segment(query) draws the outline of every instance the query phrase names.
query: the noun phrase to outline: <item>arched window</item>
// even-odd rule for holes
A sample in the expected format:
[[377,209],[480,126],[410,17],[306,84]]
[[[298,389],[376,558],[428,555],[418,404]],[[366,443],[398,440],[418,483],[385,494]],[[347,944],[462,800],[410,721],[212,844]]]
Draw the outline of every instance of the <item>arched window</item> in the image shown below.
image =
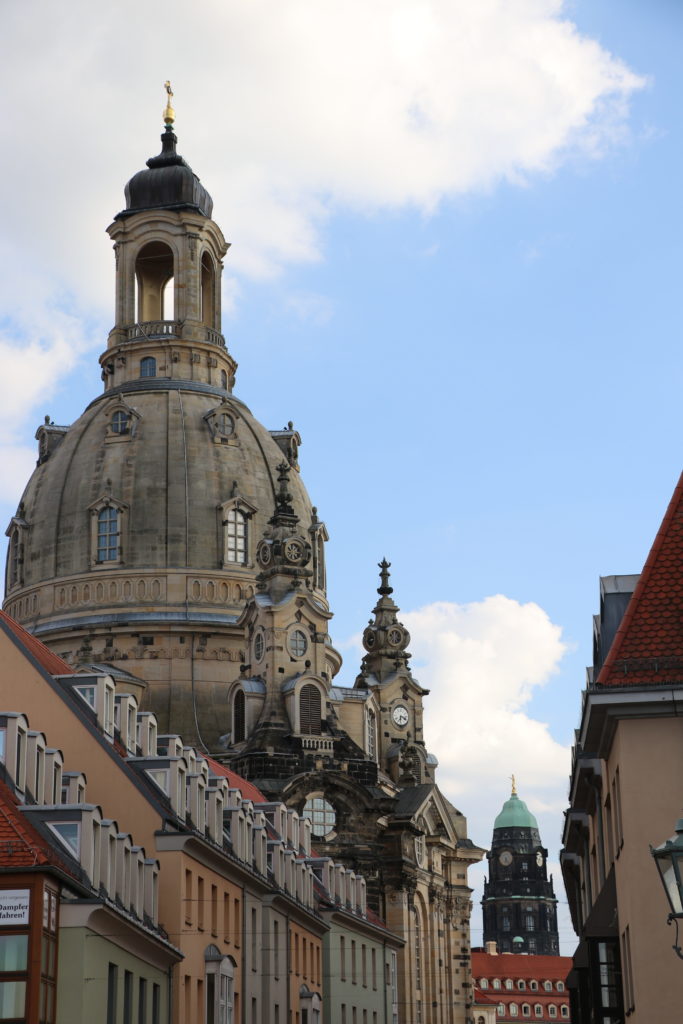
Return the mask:
[[500,979],[496,978],[494,979],[493,980],[493,988],[496,989],[500,989],[501,987],[501,983]]
[[217,947],[212,944],[205,951],[206,1014],[206,1024],[234,1024],[234,964],[230,957],[222,956]]
[[557,1018],[557,1007],[553,1004],[548,1004],[548,1014],[550,1018]]
[[173,253],[169,246],[159,240],[144,245],[136,259],[135,269],[137,288],[137,318],[140,323],[174,318],[173,301],[173,288],[174,260]]
[[205,251],[202,256],[201,267],[201,321],[206,325],[210,327],[215,327],[215,312],[214,289],[215,275],[213,262],[209,253]]
[[119,513],[117,509],[111,506],[105,506],[99,512],[97,518],[97,562],[116,561],[119,556]]
[[509,907],[502,907],[501,926],[502,931],[510,931],[511,926],[509,912]]
[[531,1008],[529,1004],[524,1003],[523,1005],[522,1003],[522,1016],[526,1017],[530,1017],[531,1015]]
[[484,978],[482,978],[479,983],[480,988],[483,989],[488,989],[488,979]]
[[232,508],[228,511],[225,523],[226,529],[226,561],[238,564],[247,564],[247,517],[241,510]]
[[301,734],[319,735],[321,730],[321,697],[320,692],[316,686],[310,683],[304,685],[300,692],[299,703],[300,730]]
[[510,1003],[508,1008],[510,1016],[514,1017],[518,1017],[518,1007],[516,1003]]
[[563,992],[565,987],[563,982],[558,980],[556,988],[557,987],[557,992]]
[[526,986],[526,984],[524,980],[520,979],[519,981],[518,979],[518,989],[521,990],[525,990]]
[[129,415],[122,410],[118,410],[113,413],[111,420],[111,431],[116,434],[124,434],[128,431]]
[[505,983],[505,987],[508,991],[509,990],[513,989],[513,980],[511,979],[506,979]]
[[246,738],[245,723],[245,695],[243,689],[238,689],[235,695],[233,703],[233,739],[235,743],[240,742]]
[[542,1018],[543,1016],[543,1008],[541,1004],[535,1004],[534,1009],[535,1016],[538,1018]]
[[376,718],[374,710],[369,708],[367,711],[367,749],[368,755],[372,760],[376,760],[377,753],[376,730]]
[[552,984],[549,980],[547,980],[543,982],[543,987],[545,991],[552,991]]
[[156,377],[156,358],[149,356],[143,358],[140,362],[140,378],[151,378]]
[[538,984],[536,980],[531,980],[529,983],[529,989],[533,991],[537,991],[538,989]]
[[221,386],[224,390],[228,391],[228,376],[226,370],[221,370],[220,374]]
[[561,1014],[562,1018],[568,1018],[569,1016],[569,1009],[567,1005],[562,1005],[561,1008]]

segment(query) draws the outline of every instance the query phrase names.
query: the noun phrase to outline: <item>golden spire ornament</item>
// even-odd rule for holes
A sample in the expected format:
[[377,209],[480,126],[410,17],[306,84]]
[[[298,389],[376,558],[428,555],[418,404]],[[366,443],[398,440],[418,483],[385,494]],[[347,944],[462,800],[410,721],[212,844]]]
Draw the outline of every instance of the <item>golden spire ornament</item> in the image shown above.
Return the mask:
[[167,95],[167,101],[163,116],[164,122],[168,130],[172,130],[175,119],[175,112],[172,105],[173,93],[170,81],[167,80],[164,85]]
[[511,793],[512,797],[517,795],[516,784],[515,776],[513,773],[511,776],[511,781],[512,785],[511,789]]

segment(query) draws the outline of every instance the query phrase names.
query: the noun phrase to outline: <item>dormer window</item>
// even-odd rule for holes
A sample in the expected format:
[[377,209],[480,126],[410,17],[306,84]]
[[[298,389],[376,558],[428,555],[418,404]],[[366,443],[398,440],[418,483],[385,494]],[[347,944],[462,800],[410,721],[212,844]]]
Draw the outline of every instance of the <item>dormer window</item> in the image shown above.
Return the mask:
[[299,699],[299,719],[300,733],[307,735],[320,735],[322,714],[321,707],[321,695],[319,690],[314,684],[308,683],[301,688]]
[[68,851],[77,858],[79,858],[80,852],[80,821],[70,821],[62,822],[48,821],[48,825]]
[[97,541],[97,562],[117,561],[119,545],[119,514],[117,509],[109,506],[102,509],[98,514]]
[[116,410],[113,414],[111,420],[111,429],[114,434],[124,434],[128,432],[129,426],[129,417],[123,410]]
[[96,709],[96,687],[93,685],[88,685],[86,686],[75,686],[74,689],[91,708]]
[[240,509],[233,509],[228,512],[226,520],[226,561],[237,564],[246,564],[247,558],[248,522],[246,515]]

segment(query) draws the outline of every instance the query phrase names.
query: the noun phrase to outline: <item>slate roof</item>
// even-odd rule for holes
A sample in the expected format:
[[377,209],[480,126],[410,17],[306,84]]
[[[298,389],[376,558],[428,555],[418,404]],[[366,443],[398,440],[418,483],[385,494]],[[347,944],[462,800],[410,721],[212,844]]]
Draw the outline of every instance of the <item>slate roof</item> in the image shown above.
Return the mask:
[[0,610],[0,626],[7,634],[12,634],[19,645],[40,664],[42,668],[52,675],[73,674],[73,668],[57,655],[52,652],[42,643],[2,610]]
[[597,679],[597,686],[633,686],[666,684],[683,681],[683,478],[682,474],[608,654]]

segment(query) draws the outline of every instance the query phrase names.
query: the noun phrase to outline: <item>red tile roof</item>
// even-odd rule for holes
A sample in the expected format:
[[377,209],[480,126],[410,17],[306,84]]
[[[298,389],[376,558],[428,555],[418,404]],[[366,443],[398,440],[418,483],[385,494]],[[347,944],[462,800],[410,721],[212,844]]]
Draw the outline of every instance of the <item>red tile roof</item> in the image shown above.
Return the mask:
[[255,803],[260,803],[267,802],[267,799],[255,785],[240,776],[209,756],[205,756],[211,770],[215,774],[226,778],[231,788],[240,790],[243,799],[251,800]]
[[11,632],[19,642],[26,652],[33,656],[46,671],[52,675],[68,674],[73,673],[73,669],[61,658],[50,650],[39,640],[33,636],[17,622],[0,609],[0,628],[4,628],[5,632]]
[[488,978],[537,979],[540,983],[544,980],[557,981],[565,981],[573,965],[571,957],[544,955],[505,954],[492,954],[473,950],[471,954],[472,962],[472,974],[474,978],[484,977]]
[[619,686],[668,683],[683,680],[683,473],[676,488],[619,628],[597,679],[598,685]]
[[0,781],[0,869],[15,868],[19,871],[23,868],[51,864],[60,866],[64,870],[69,870],[65,863],[51,847],[17,809],[18,802],[11,790],[4,782]]

